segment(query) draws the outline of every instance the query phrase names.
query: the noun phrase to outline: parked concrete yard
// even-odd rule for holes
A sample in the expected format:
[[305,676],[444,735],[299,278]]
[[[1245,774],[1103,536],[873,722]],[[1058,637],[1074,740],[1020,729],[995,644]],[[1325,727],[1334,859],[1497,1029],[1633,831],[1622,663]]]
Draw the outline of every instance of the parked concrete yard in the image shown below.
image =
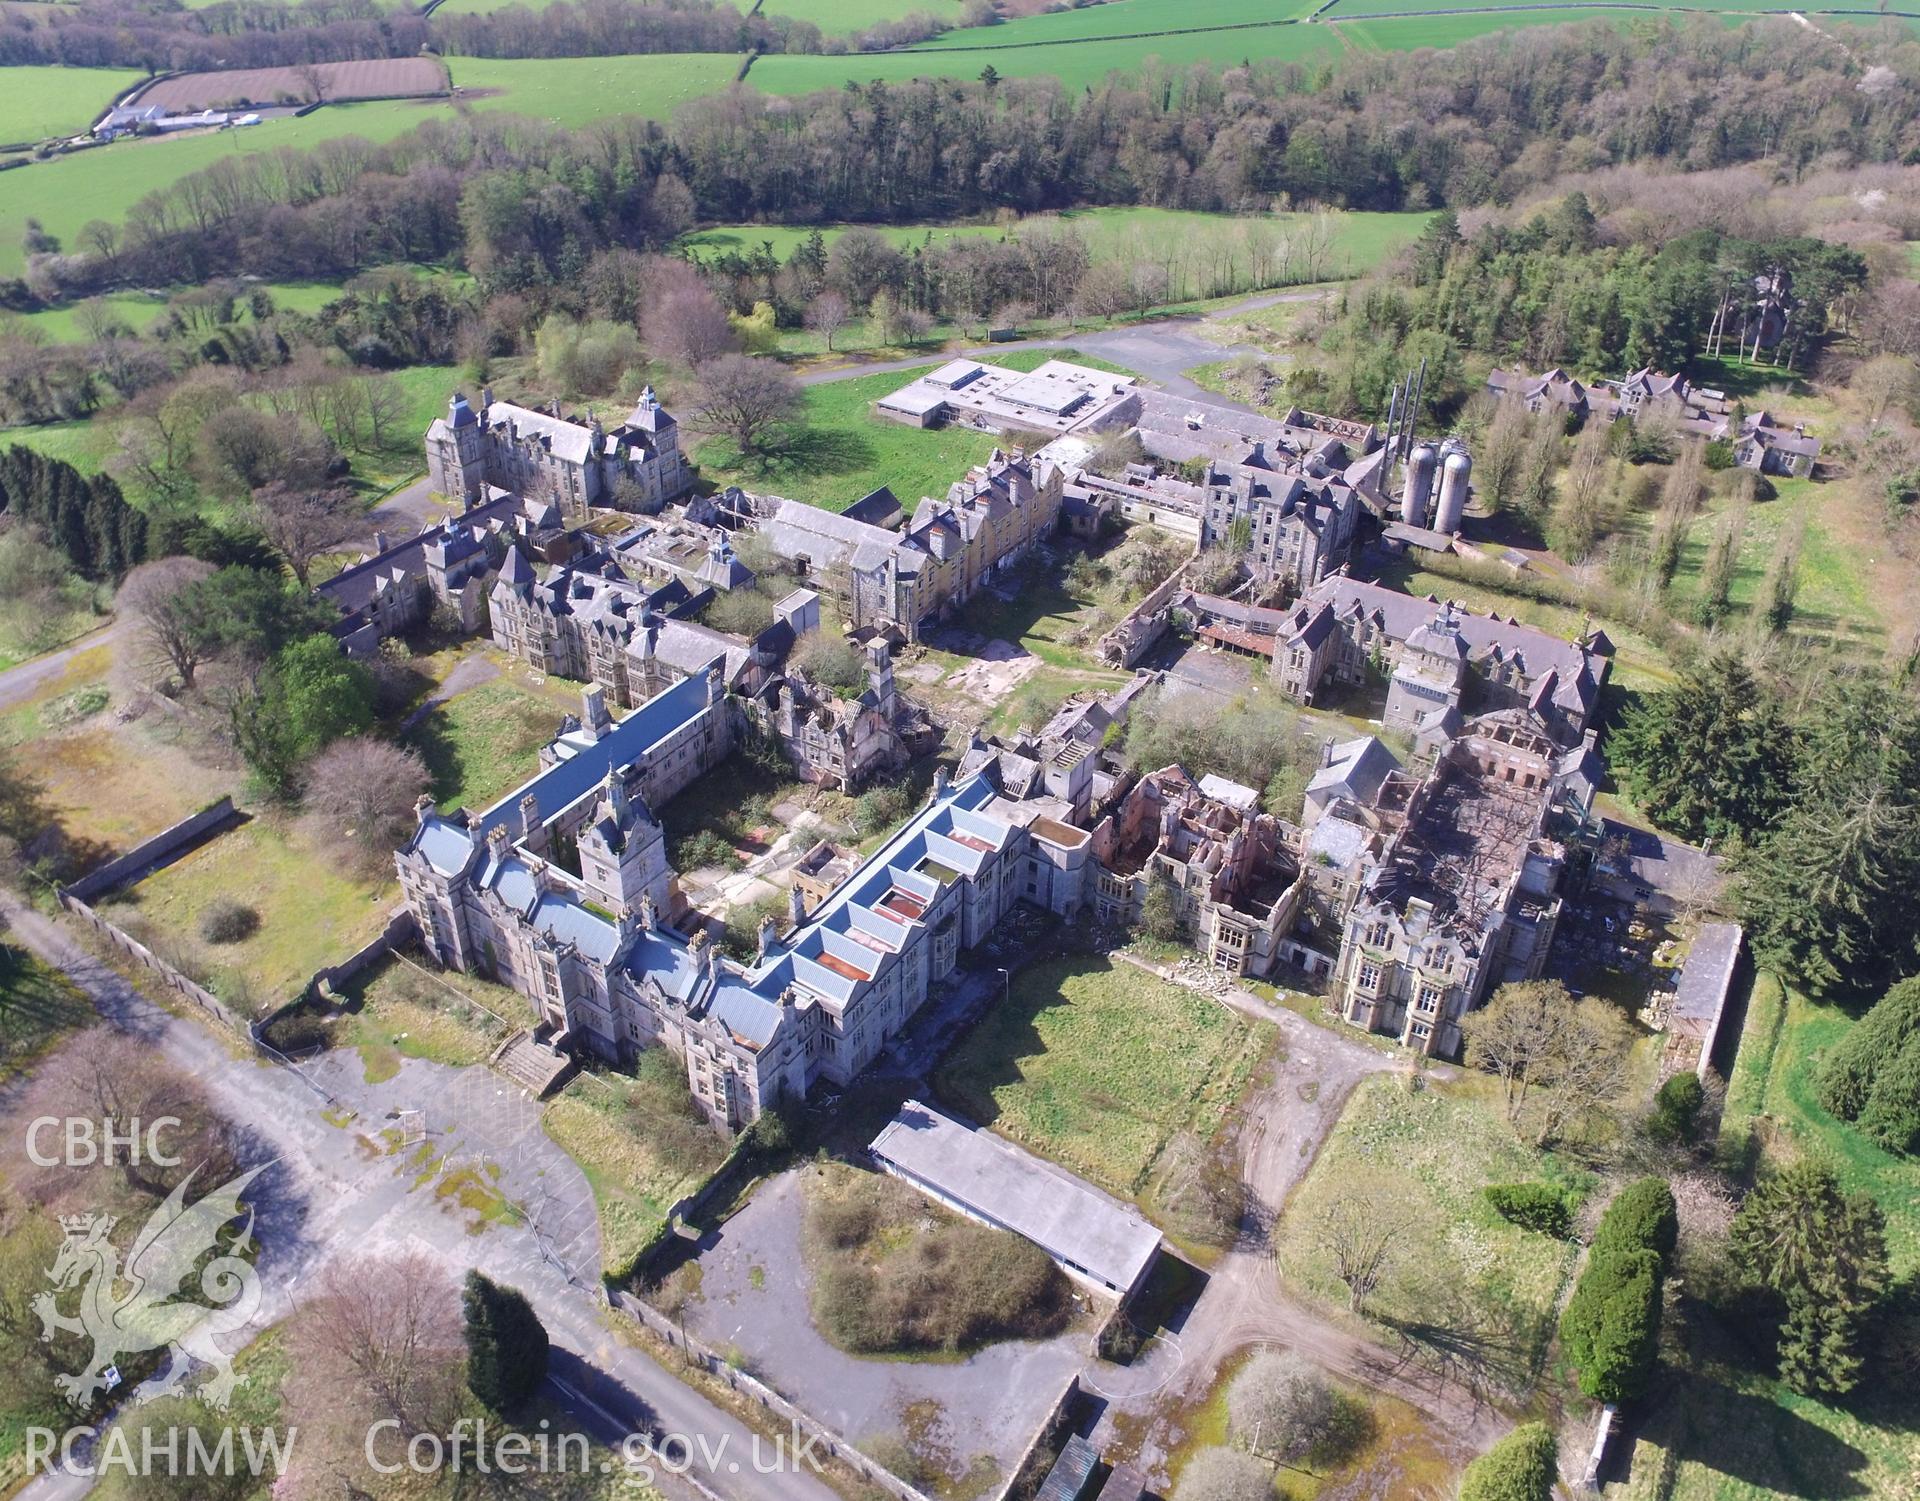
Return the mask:
[[1089,1333],[1083,1325],[1046,1342],[999,1342],[961,1359],[861,1359],[837,1349],[815,1329],[810,1312],[811,1273],[802,1249],[805,1167],[771,1178],[713,1236],[697,1257],[698,1288],[681,1313],[687,1330],[720,1351],[738,1355],[741,1365],[862,1446],[889,1436],[950,1477],[949,1494],[984,1494],[999,1489],[1024,1454],[1038,1426],[1087,1357]]

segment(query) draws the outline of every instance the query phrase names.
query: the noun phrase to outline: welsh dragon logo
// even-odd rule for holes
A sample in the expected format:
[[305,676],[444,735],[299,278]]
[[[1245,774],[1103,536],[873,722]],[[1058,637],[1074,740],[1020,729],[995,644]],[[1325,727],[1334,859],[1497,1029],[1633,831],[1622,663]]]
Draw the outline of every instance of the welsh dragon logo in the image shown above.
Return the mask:
[[[47,1274],[55,1291],[38,1294],[31,1305],[41,1321],[43,1342],[64,1331],[93,1340],[92,1358],[83,1372],[55,1377],[57,1388],[79,1407],[118,1382],[117,1359],[165,1347],[171,1356],[166,1378],[140,1400],[178,1393],[194,1358],[216,1369],[197,1394],[215,1409],[225,1409],[239,1377],[214,1337],[249,1324],[262,1303],[258,1272],[242,1255],[251,1245],[252,1211],[241,1206],[240,1194],[263,1168],[257,1166],[187,1206],[184,1195],[194,1175],[190,1172],[151,1215],[128,1254],[124,1270],[110,1238],[116,1218],[99,1214],[60,1217],[65,1237]],[[208,1260],[223,1226],[244,1214],[247,1220],[234,1246]],[[77,1317],[59,1311],[58,1294],[80,1288]],[[197,1269],[201,1304],[185,1288]]]

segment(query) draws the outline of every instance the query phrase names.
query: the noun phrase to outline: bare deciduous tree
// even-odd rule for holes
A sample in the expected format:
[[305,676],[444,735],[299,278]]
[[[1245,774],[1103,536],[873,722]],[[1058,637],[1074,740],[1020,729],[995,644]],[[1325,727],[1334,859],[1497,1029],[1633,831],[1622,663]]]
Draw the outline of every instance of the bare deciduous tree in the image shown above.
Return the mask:
[[1298,1459],[1330,1434],[1338,1417],[1337,1395],[1316,1366],[1294,1351],[1262,1350],[1253,1356],[1234,1379],[1226,1395],[1231,1435],[1254,1453],[1279,1461]]
[[707,430],[729,436],[745,456],[760,453],[774,434],[800,411],[800,389],[790,374],[775,362],[744,355],[724,355],[702,366],[692,412],[695,423]]
[[143,657],[138,669],[151,686],[154,676],[177,681],[181,689],[191,689],[201,658],[200,637],[192,611],[190,590],[215,571],[207,563],[184,556],[172,556],[142,564],[129,571],[116,597],[116,611],[123,617],[138,621],[137,652]]
[[650,354],[695,369],[737,348],[737,338],[718,299],[696,279],[690,283],[670,285],[644,307],[641,317],[641,334]]
[[1348,1183],[1317,1215],[1314,1228],[1318,1240],[1332,1260],[1335,1277],[1348,1289],[1350,1310],[1360,1314],[1394,1264],[1409,1218],[1396,1181],[1381,1179]]
[[417,799],[428,789],[428,774],[419,756],[412,751],[382,740],[357,737],[335,741],[316,757],[308,770],[306,804],[309,810],[329,820],[335,827],[367,852],[391,849],[410,825]]
[[464,1378],[464,1355],[457,1286],[443,1264],[424,1253],[412,1252],[393,1256],[332,1262],[313,1282],[292,1332],[297,1368],[321,1382],[345,1389],[344,1395],[379,1418],[397,1421],[403,1438],[425,1432],[442,1432],[459,1409]]
[[1496,1074],[1503,1082],[1508,1122],[1518,1130],[1529,1100],[1535,1105],[1534,1139],[1542,1147],[1559,1138],[1570,1125],[1607,1107],[1624,1087],[1631,1029],[1625,1018],[1607,1002],[1589,997],[1576,1001],[1558,981],[1517,982],[1500,987],[1486,1006],[1462,1019],[1469,1061]]
[[360,526],[364,516],[355,497],[343,487],[298,487],[275,483],[254,492],[254,521],[268,542],[283,555],[302,588],[309,587],[313,562],[322,554],[348,541]]
[[810,330],[821,335],[828,353],[834,351],[834,337],[851,321],[851,308],[844,294],[829,289],[821,292],[807,309],[806,324]]

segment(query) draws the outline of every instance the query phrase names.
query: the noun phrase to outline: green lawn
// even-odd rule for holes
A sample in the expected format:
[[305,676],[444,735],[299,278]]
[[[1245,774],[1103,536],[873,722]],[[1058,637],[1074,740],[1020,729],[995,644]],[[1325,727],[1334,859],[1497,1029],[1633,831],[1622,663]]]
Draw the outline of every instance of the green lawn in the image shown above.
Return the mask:
[[[799,94],[840,88],[847,82],[903,82],[922,77],[976,78],[989,65],[1005,77],[1056,76],[1067,89],[1078,90],[1100,83],[1112,72],[1137,75],[1156,66],[1171,70],[1205,62],[1224,67],[1260,61],[1318,63],[1339,54],[1340,39],[1326,27],[1279,24],[1222,31],[1201,31],[1139,39],[1099,37],[1079,42],[1057,42],[1034,46],[950,45],[890,53],[838,57],[795,54],[767,55],[755,62],[747,81],[767,94]],[[992,28],[972,36],[994,35],[1011,28]]]
[[147,75],[139,70],[50,66],[0,66],[0,144],[31,143],[55,136],[73,136],[83,131],[121,95]]
[[[107,906],[107,916],[193,973],[209,977],[209,987],[244,1010],[268,1009],[294,997],[316,971],[353,953],[377,934],[399,895],[389,865],[371,877],[345,871],[336,851],[317,844],[306,829],[274,819],[258,818],[215,838],[116,897]],[[201,939],[197,922],[208,906],[219,900],[237,902],[256,911],[260,924],[254,935],[238,943],[215,945]]]
[[1315,1224],[1323,1211],[1349,1193],[1399,1195],[1392,1208],[1406,1223],[1396,1263],[1368,1308],[1369,1317],[1397,1326],[1417,1344],[1431,1335],[1456,1345],[1455,1353],[1484,1377],[1513,1392],[1526,1391],[1539,1374],[1555,1321],[1557,1300],[1574,1259],[1573,1246],[1511,1225],[1492,1210],[1479,1191],[1486,1186],[1559,1175],[1555,1162],[1525,1145],[1506,1123],[1489,1081],[1478,1078],[1411,1091],[1404,1075],[1370,1077],[1357,1088],[1304,1183],[1289,1202],[1274,1242],[1283,1283],[1343,1308],[1348,1302]]
[[[514,677],[503,677],[477,687],[435,707],[406,738],[423,756],[432,779],[433,796],[447,810],[462,806],[477,813],[538,772],[537,752],[552,739],[564,712],[559,685],[549,693],[539,692]],[[577,690],[571,696],[577,709]]]
[[[277,310],[312,315],[343,295],[341,282],[297,282],[249,284],[248,291],[261,290],[270,295]],[[172,293],[152,291],[128,291],[111,293],[95,299],[135,333],[145,333],[165,312]],[[90,337],[81,320],[79,303],[71,303],[16,316],[27,326],[38,329],[55,342],[77,342]],[[436,274],[438,268],[416,267],[420,275]],[[464,277],[466,273],[437,273]]]
[[669,54],[547,59],[498,59],[456,58],[449,61],[453,80],[459,90],[499,90],[497,94],[469,100],[475,109],[508,111],[575,127],[613,116],[636,115],[662,121],[685,100],[724,90],[737,74],[743,58],[732,54],[676,53]]
[[[1920,1427],[1911,1390],[1877,1386],[1845,1409],[1799,1395],[1751,1368],[1706,1357],[1675,1386],[1675,1398],[1660,1405],[1635,1446],[1630,1483],[1608,1489],[1620,1501],[1820,1501],[1904,1495],[1920,1469]],[[1889,1155],[1820,1108],[1814,1093],[1819,1058],[1853,1023],[1845,1013],[1784,987],[1773,974],[1757,975],[1728,1092],[1722,1139],[1723,1153],[1736,1163],[1817,1153],[1833,1164],[1848,1188],[1871,1192],[1887,1213],[1889,1250],[1896,1279],[1920,1271],[1920,1160]]]
[[751,491],[773,493],[835,511],[843,510],[880,486],[890,486],[909,509],[924,495],[942,495],[971,465],[985,461],[999,441],[995,436],[966,428],[914,429],[872,415],[869,404],[934,366],[823,383],[806,388],[803,400],[804,432],[791,449],[764,461],[744,461],[727,438],[709,437],[693,451],[704,477],[717,485],[738,484]]
[[[924,366],[816,384],[803,389],[803,432],[785,453],[745,461],[728,438],[712,437],[699,444],[693,455],[705,478],[720,486],[737,484],[751,491],[777,494],[835,511],[842,511],[879,487],[888,485],[910,511],[923,496],[943,496],[971,465],[984,462],[1002,441],[998,436],[959,426],[919,430],[875,416],[870,404],[935,367],[933,361]],[[1029,370],[1051,358],[1078,359],[1072,350],[1024,350],[986,358],[987,363]]]
[[1176,1132],[1209,1139],[1244,1087],[1262,1041],[1250,1023],[1218,1003],[1106,957],[1078,956],[1052,960],[1015,974],[1008,999],[995,1005],[942,1062],[935,1078],[939,1094],[961,1112],[1124,1197],[1138,1193],[1161,1150]]

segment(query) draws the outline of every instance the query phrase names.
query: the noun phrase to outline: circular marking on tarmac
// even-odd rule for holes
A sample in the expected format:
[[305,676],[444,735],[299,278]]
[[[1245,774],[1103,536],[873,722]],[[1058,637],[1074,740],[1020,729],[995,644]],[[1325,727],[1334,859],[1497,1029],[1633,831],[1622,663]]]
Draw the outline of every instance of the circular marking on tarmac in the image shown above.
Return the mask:
[[1177,1335],[1163,1331],[1152,1337],[1143,1348],[1142,1354],[1157,1344],[1164,1344],[1173,1350],[1173,1361],[1167,1372],[1152,1385],[1124,1391],[1107,1390],[1083,1371],[1080,1380],[1086,1387],[1097,1395],[1112,1401],[1126,1401],[1148,1396],[1165,1388],[1184,1368],[1188,1361]]

